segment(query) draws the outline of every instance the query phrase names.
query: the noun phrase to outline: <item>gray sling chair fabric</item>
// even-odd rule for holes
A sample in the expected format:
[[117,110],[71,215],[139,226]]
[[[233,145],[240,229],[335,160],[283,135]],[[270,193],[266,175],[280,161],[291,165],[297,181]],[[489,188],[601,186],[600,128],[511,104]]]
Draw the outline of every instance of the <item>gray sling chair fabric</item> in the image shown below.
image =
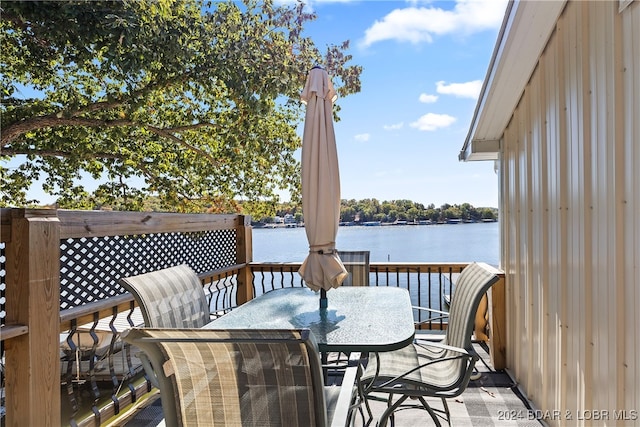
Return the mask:
[[[475,364],[479,358],[473,351],[471,338],[474,327],[475,314],[482,296],[499,279],[498,270],[484,263],[473,263],[464,268],[457,281],[449,314],[449,321],[444,338],[440,343],[417,339],[415,343],[399,350],[379,353],[369,357],[369,362],[362,378],[367,398],[373,399],[381,393],[386,396],[388,407],[381,417],[379,425],[384,427],[395,410],[403,407],[407,398],[412,397],[418,400],[424,409],[428,411],[437,426],[441,426],[436,412],[443,412],[450,424],[450,413],[445,399],[458,396],[466,389]],[[425,397],[441,398],[444,406],[443,411],[433,409],[426,402]],[[393,402],[394,396],[399,396],[397,401]],[[421,407],[416,404],[409,407]]]
[[210,312],[202,284],[197,274],[188,265],[181,265],[126,278],[120,279],[119,283],[134,296],[141,310],[146,326],[156,328],[199,328],[210,322]]
[[370,251],[338,251],[338,255],[349,274],[342,283],[342,286],[369,286],[370,260]]
[[[119,283],[132,294],[141,310],[145,326],[153,328],[200,328],[211,321],[208,304],[201,282],[197,274],[188,265],[180,265],[135,276],[120,279]],[[153,368],[144,354],[139,355],[148,378],[154,386],[158,388],[158,382]]]
[[123,332],[123,340],[138,347],[147,354],[154,366],[163,366],[158,378],[166,426],[288,426],[295,427],[351,425],[357,401],[355,389],[358,365],[348,368],[341,386],[324,387],[321,367],[316,343],[309,329],[287,330],[234,329],[230,330],[134,328]]

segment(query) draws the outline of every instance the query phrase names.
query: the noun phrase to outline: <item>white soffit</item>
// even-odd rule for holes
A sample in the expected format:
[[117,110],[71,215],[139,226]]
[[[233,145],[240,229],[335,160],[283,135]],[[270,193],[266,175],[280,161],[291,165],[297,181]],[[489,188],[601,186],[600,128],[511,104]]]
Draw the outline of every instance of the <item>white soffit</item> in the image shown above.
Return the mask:
[[619,13],[623,13],[621,12],[635,0],[619,0]]
[[542,1],[530,0],[521,0],[509,3],[503,23],[476,108],[467,137],[460,153],[459,159],[464,161],[497,159],[500,139],[534,70],[561,13],[565,5],[565,0]]

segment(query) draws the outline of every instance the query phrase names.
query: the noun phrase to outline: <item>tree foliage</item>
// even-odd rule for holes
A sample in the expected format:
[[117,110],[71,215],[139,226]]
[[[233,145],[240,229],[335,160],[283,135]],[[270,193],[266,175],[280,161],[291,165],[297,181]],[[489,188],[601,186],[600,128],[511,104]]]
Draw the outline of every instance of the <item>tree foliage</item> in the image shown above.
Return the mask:
[[[341,199],[340,221],[346,223],[362,223],[370,221],[377,221],[391,223],[399,220],[408,222],[429,221],[437,223],[453,219],[468,222],[478,222],[484,220],[498,220],[498,208],[484,207],[477,208],[468,203],[457,205],[445,204],[438,208],[431,204],[425,207],[422,203],[415,202],[405,199],[401,200],[381,201],[373,198],[360,200],[350,199]],[[282,218],[286,214],[291,214],[297,217],[302,214],[300,204],[290,203],[281,203],[276,206],[276,214]],[[269,218],[265,217],[259,220],[265,223],[269,222]]]
[[[274,209],[279,189],[288,190],[296,200],[299,195],[299,162],[293,157],[301,142],[295,130],[304,115],[299,98],[309,68],[318,63],[328,70],[341,97],[359,91],[361,67],[350,65],[349,41],[321,52],[303,32],[304,24],[316,17],[299,4],[292,7],[275,7],[272,1],[218,2],[212,4],[197,0],[127,0],[123,1],[2,2],[1,80],[2,102],[1,167],[3,205],[21,206],[30,203],[25,192],[38,178],[44,179],[43,190],[58,197],[61,207],[89,207],[93,205],[116,205],[124,209],[141,209],[146,198],[157,197],[162,207],[180,211],[235,211],[239,199],[256,214]],[[86,175],[105,181],[90,195],[82,181]]]
[[458,220],[468,222],[478,222],[484,220],[498,220],[498,212],[496,208],[483,207],[477,208],[468,203],[457,205],[445,204],[438,208],[433,204],[426,206],[420,203],[407,200],[394,200],[381,202],[376,199],[365,199],[360,201],[352,200],[341,200],[341,221],[349,223],[353,222],[360,223],[371,221],[389,222],[402,221],[414,222],[423,221],[430,221],[436,223],[445,222],[449,220]]

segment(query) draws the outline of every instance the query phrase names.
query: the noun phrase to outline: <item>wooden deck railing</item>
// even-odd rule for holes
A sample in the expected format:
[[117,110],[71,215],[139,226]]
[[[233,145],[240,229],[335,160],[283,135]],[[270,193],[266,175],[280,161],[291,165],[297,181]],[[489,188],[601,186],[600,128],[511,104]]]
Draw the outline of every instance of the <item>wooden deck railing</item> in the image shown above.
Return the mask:
[[[40,425],[99,425],[150,390],[150,385],[143,377],[134,355],[118,339],[119,329],[135,324],[136,305],[131,296],[116,284],[119,278],[186,262],[198,272],[210,301],[210,307],[219,314],[260,294],[278,287],[305,286],[297,271],[300,263],[252,263],[251,229],[248,217],[236,215],[191,215],[146,213],[1,209],[0,214],[0,307],[0,344],[0,355],[4,362],[3,424],[7,426]],[[405,263],[371,263],[370,286],[398,286],[408,288],[415,305],[443,308],[441,294],[449,292],[453,277],[467,264]],[[497,332],[504,330],[500,324],[491,324],[493,353],[504,356]],[[488,304],[488,309],[502,314],[505,309]],[[440,323],[425,326],[432,329],[439,329],[447,325]],[[483,333],[485,322],[480,322],[476,334]],[[484,321],[487,309],[479,310],[479,318]],[[81,334],[86,345],[79,348]],[[498,357],[496,364],[505,363]]]
[[[61,424],[61,333],[98,320],[102,317],[129,310],[131,306],[117,279],[186,262],[205,277],[215,277],[228,269],[235,269],[234,278],[240,303],[249,276],[246,265],[251,255],[251,231],[249,217],[237,215],[198,215],[126,212],[2,209],[0,213],[0,242],[4,268],[1,287],[4,312],[0,332],[4,365],[4,426],[25,426],[30,425],[53,426]],[[76,411],[72,386],[67,388],[72,413]],[[92,385],[89,399],[98,400],[97,392]],[[89,329],[89,335],[96,345],[96,334]],[[116,412],[120,403],[113,397]],[[89,365],[96,361],[89,355]],[[74,350],[72,337],[70,347]]]

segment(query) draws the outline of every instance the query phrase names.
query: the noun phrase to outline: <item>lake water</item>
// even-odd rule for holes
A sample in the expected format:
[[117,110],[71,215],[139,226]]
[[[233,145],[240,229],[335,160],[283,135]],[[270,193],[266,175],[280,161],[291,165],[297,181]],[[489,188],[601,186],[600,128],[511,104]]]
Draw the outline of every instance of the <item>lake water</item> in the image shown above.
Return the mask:
[[[499,223],[488,223],[428,225],[381,226],[366,227],[362,226],[339,227],[336,244],[338,250],[370,250],[370,262],[458,262],[481,261],[493,265],[499,265]],[[259,262],[303,262],[308,251],[308,244],[304,228],[280,228],[274,229],[258,228],[253,230],[253,260]]]

